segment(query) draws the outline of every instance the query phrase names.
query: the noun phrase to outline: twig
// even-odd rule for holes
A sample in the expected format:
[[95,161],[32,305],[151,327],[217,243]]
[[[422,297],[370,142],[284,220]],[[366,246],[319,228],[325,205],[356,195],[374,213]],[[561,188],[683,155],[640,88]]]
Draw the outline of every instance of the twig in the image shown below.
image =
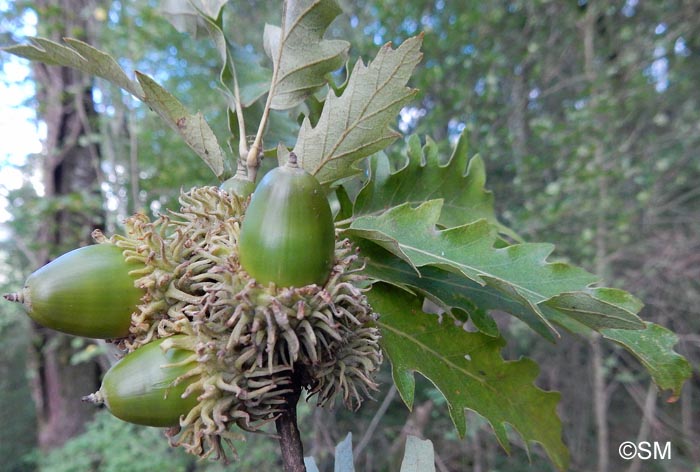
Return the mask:
[[284,472],[306,472],[303,455],[303,446],[297,424],[297,404],[300,396],[301,384],[298,380],[293,383],[293,391],[287,397],[287,403],[282,412],[275,422],[276,429],[279,436],[278,440],[280,445],[284,468]]
[[245,168],[245,166],[248,153],[247,140],[244,116],[241,101],[241,96],[236,71],[233,67],[233,78],[235,110],[238,122],[239,134],[239,144],[237,164],[237,169],[239,170]]
[[396,387],[392,384],[391,388],[387,393],[379,408],[372,419],[368,427],[356,448],[353,455],[356,461],[371,439],[373,434],[396,395],[397,391]]
[[[254,182],[256,178],[258,168],[260,164],[259,156],[262,150],[262,140],[269,117],[273,99],[276,92],[276,89],[279,78],[279,66],[284,45],[280,44],[279,50],[276,57],[273,60],[273,68],[271,81],[259,126],[253,142],[248,151],[246,161],[247,170],[249,179]],[[286,23],[288,2],[284,0],[283,7],[281,29],[282,32],[280,42],[284,43],[284,34],[286,34]]]

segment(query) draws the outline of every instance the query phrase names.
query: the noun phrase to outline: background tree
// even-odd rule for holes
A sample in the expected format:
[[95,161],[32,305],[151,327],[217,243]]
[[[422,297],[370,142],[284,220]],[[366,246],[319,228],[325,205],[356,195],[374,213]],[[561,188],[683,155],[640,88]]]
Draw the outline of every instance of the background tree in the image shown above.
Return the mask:
[[[691,316],[698,294],[693,258],[697,251],[698,192],[691,182],[697,181],[697,103],[698,27],[692,21],[697,9],[694,1],[625,3],[602,6],[586,2],[498,2],[465,7],[457,2],[428,2],[367,2],[348,9],[348,21],[338,21],[338,36],[350,23],[355,55],[363,55],[388,39],[398,43],[421,30],[427,31],[423,49],[427,60],[412,83],[422,91],[417,102],[403,110],[399,128],[435,137],[446,156],[449,141],[466,129],[472,148],[484,157],[502,217],[526,239],[557,241],[559,255],[582,264],[641,296],[648,303],[644,316],[685,334],[679,350],[698,366],[697,324]],[[697,443],[697,372],[677,405],[658,404],[648,380],[623,351],[581,342],[560,342],[554,347],[536,340],[518,323],[506,317],[498,321],[519,339],[507,347],[511,358],[526,352],[544,365],[539,384],[563,391],[563,412],[574,468],[606,470],[624,466],[615,456],[615,444],[634,437],[672,438],[678,465],[697,461],[692,445]],[[408,430],[433,438],[445,469],[465,467],[466,460],[483,469],[502,466],[502,457],[483,433],[487,425],[476,417],[471,423],[469,441],[457,445],[444,432],[450,426],[439,398],[426,389],[417,402],[420,406],[409,416],[387,387],[388,394],[373,419],[382,418],[382,428],[372,430],[371,440],[392,450]],[[174,170],[188,175],[191,158],[181,154],[174,139],[152,140],[153,133],[173,137],[148,125],[151,116],[127,102],[122,116],[140,145],[138,165],[119,175],[117,167],[125,164],[124,153],[116,153],[115,180],[110,182],[115,195],[125,195],[124,185],[131,185],[134,205],[157,210],[175,194],[165,175]],[[172,39],[161,32],[170,31],[152,12],[136,10],[124,1],[108,9],[120,19],[109,24],[133,51],[161,50]],[[375,412],[366,410],[359,416],[313,410],[316,428],[311,450],[328,455],[347,430],[366,432]],[[234,25],[258,25],[234,30],[240,44],[257,41],[265,9],[230,5]],[[197,109],[212,95],[207,79],[184,86],[180,98],[199,92]],[[154,36],[146,28],[118,28],[130,22],[151,21],[162,26]],[[378,468],[381,458],[365,447],[363,459],[367,469]],[[598,415],[567,417],[566,411],[596,410]],[[202,76],[215,77],[218,72],[214,60]],[[168,159],[149,163],[148,153],[163,155]],[[138,192],[133,193],[135,169],[141,178]],[[184,46],[176,53],[184,71]],[[147,37],[142,46],[134,30]],[[584,375],[570,376],[573,365]],[[108,116],[110,125],[121,122]],[[194,48],[205,51],[205,42]]]
[[[694,2],[595,5],[584,2],[499,2],[461,8],[450,2],[401,4],[406,15],[396,16],[396,2],[369,3],[355,13],[359,41],[378,43],[388,40],[399,41],[421,28],[428,31],[424,48],[426,58],[437,58],[416,72],[415,80],[421,90],[419,107],[405,113],[407,127],[436,136],[468,130],[472,147],[486,158],[490,186],[494,188],[503,217],[527,239],[555,237],[559,252],[630,288],[638,286],[643,294],[661,293],[657,275],[647,270],[631,271],[628,264],[639,265],[648,243],[660,234],[697,234],[697,198],[679,183],[698,172],[697,160],[691,156],[697,139],[689,129],[695,121],[683,112],[698,99],[687,87],[698,77],[687,73],[698,59],[687,45],[697,34],[697,26],[689,19],[697,7]],[[555,356],[546,345],[531,346],[523,340],[525,352],[533,348],[545,366],[545,378],[564,393],[565,411],[575,411],[599,397],[598,427],[588,422],[595,416],[577,417],[569,429],[574,449],[574,464],[579,457],[582,467],[592,467],[591,458],[596,458],[603,471],[609,452],[602,450],[602,442],[612,446],[626,437],[635,437],[646,420],[639,420],[638,411],[648,409],[638,390],[632,403],[624,400],[630,391],[627,376],[637,379],[624,353],[604,351],[590,357],[585,344],[561,343]],[[683,324],[694,318],[674,300],[673,317],[668,304],[662,311],[650,302],[645,311],[650,319]],[[681,299],[694,298],[695,290],[679,280],[694,280],[691,272],[683,272],[672,286],[683,286]],[[666,243],[663,259],[671,247],[684,252],[686,260],[693,260],[692,246]],[[678,422],[679,408],[664,405],[666,421]],[[656,434],[673,434],[674,426],[653,421]],[[588,433],[591,429],[610,430],[597,445]],[[697,348],[686,342],[683,352],[697,361]],[[564,375],[574,364],[589,377]],[[687,426],[690,386],[682,400]],[[615,416],[605,415],[609,402],[615,402]],[[661,201],[685,202],[672,210]],[[596,369],[589,359],[598,359]]]
[[[100,149],[96,140],[96,114],[93,101],[92,78],[74,70],[36,64],[33,69],[37,88],[38,113],[46,127],[46,154],[42,160],[42,170],[45,205],[37,235],[31,239],[30,265],[37,268],[72,247],[89,243],[90,228],[104,226],[104,221],[100,188]],[[75,349],[69,338],[35,326],[33,339],[35,375],[32,387],[38,422],[38,446],[45,450],[61,445],[69,438],[81,432],[85,424],[92,416],[92,412],[81,406],[78,392],[85,385],[99,385],[99,366],[94,360],[75,367],[70,361]],[[57,40],[66,35],[76,35],[87,40],[94,40],[92,17],[96,4],[92,1],[68,0],[63,2],[36,2],[36,10],[40,19],[40,32]]]

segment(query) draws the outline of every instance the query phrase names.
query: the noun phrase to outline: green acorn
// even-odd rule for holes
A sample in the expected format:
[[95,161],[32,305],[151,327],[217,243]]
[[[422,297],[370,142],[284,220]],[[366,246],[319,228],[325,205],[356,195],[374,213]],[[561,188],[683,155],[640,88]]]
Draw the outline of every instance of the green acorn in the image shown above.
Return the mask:
[[[177,425],[181,416],[185,415],[197,405],[197,394],[188,392],[185,396],[186,388],[196,380],[197,365],[196,356],[193,351],[172,347],[173,338],[163,338],[152,342],[130,353],[113,366],[105,375],[99,391],[83,398],[82,400],[97,404],[104,404],[114,416],[130,423],[159,427],[168,427]],[[176,336],[174,338],[183,338],[186,336]]]
[[238,249],[241,265],[257,282],[265,285],[271,283],[284,287],[300,287],[313,284],[323,285],[329,276],[333,264],[335,241],[334,225],[330,206],[318,181],[306,171],[298,167],[296,157],[292,152],[286,165],[275,169],[266,174],[253,194],[242,225]]
[[[263,283],[241,266],[241,229],[250,223],[244,199],[215,187],[195,188],[180,196],[181,208],[151,221],[144,215],[135,215],[125,221],[125,236],[112,236],[109,241],[121,248],[127,258],[144,265],[136,284],[147,291],[132,317],[130,335],[118,342],[123,348],[138,353],[156,339],[167,337],[174,348],[195,351],[198,366],[189,368],[187,376],[195,379],[188,389],[197,393],[197,404],[167,433],[171,445],[184,447],[188,452],[204,457],[226,457],[228,449],[236,450],[231,442],[242,439],[236,428],[254,432],[276,418],[283,409],[295,384],[316,395],[319,405],[331,404],[340,397],[348,408],[356,408],[378,388],[373,378],[382,361],[376,318],[363,293],[366,283],[362,274],[362,261],[349,241],[333,241],[330,266],[322,277],[306,285],[281,286],[276,283]],[[328,214],[329,233],[333,235],[333,227]],[[320,244],[305,243],[317,251]]]
[[4,295],[7,300],[21,303],[31,318],[41,325],[65,333],[92,338],[119,338],[128,335],[131,317],[145,292],[135,286],[135,278],[128,274],[142,265],[126,262],[121,249],[112,244],[106,243],[78,248],[61,256],[29,275],[22,292]]

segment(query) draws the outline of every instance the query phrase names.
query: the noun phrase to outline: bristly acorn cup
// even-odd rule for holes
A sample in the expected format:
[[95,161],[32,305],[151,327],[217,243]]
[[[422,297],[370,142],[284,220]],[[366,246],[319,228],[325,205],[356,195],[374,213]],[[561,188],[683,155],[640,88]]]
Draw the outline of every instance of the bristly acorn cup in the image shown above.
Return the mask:
[[[119,331],[82,331],[86,337],[109,337],[129,354],[106,374],[102,390],[88,398],[106,403],[114,415],[131,422],[169,427],[170,442],[200,456],[226,457],[225,444],[243,438],[233,428],[255,431],[276,418],[287,406],[289,393],[304,387],[323,406],[340,396],[349,408],[357,408],[377,387],[372,379],[382,360],[375,317],[365,298],[361,261],[349,241],[336,241],[330,206],[317,179],[298,167],[293,156],[288,164],[267,174],[250,199],[213,187],[197,188],[180,196],[181,210],[165,214],[153,221],[140,213],[125,220],[126,234],[107,238],[96,232],[97,245],[82,249],[62,261],[79,256],[80,264],[55,261],[31,276],[23,293],[6,298],[32,305],[49,292],[42,313],[57,305],[64,320],[69,313],[100,327],[102,318],[92,316],[96,308],[124,307],[126,321]],[[108,259],[109,275],[117,269],[122,276],[119,283],[92,285],[105,268],[97,262]],[[65,290],[77,304],[67,306]],[[34,293],[37,279],[42,282],[40,293]],[[107,303],[89,297],[98,292]],[[73,280],[73,284],[58,284],[61,279]],[[94,252],[102,257],[82,258]]]
[[198,455],[223,455],[222,442],[240,438],[230,429],[234,423],[242,429],[255,431],[275,418],[286,404],[293,382],[300,378],[311,393],[317,393],[319,404],[329,404],[339,393],[348,407],[355,408],[376,388],[373,377],[382,360],[378,330],[373,325],[374,316],[362,292],[361,263],[348,241],[337,241],[331,266],[324,284],[284,287],[273,283],[261,284],[244,270],[239,259],[239,236],[248,216],[238,198],[214,188],[200,188],[181,196],[182,210],[151,223],[140,216],[127,221],[128,237],[113,237],[114,243],[124,248],[129,257],[146,264],[147,268],[137,283],[149,291],[134,318],[131,336],[123,343],[132,350],[159,337],[181,334],[188,335],[174,344],[197,351],[201,374],[196,387],[202,391],[198,405],[170,433],[171,441]]

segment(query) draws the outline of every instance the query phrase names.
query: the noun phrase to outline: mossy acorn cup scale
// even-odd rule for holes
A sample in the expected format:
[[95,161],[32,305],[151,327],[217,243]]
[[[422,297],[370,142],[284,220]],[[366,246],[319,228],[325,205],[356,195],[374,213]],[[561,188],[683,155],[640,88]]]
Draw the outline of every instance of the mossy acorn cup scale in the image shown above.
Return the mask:
[[78,248],[63,255],[37,270],[28,277],[21,292],[4,295],[7,300],[22,303],[28,315],[41,326],[74,335],[100,339],[119,338],[128,335],[132,314],[145,292],[135,286],[135,278],[129,275],[131,271],[140,268],[139,264],[126,262],[121,249],[109,242]]
[[271,171],[263,178],[253,194],[242,224],[239,245],[239,254],[241,265],[257,282],[265,285],[271,283],[285,287],[299,287],[313,284],[323,285],[329,276],[334,260],[335,234],[331,209],[323,190],[316,178],[298,166],[296,156],[292,152],[286,164]]

